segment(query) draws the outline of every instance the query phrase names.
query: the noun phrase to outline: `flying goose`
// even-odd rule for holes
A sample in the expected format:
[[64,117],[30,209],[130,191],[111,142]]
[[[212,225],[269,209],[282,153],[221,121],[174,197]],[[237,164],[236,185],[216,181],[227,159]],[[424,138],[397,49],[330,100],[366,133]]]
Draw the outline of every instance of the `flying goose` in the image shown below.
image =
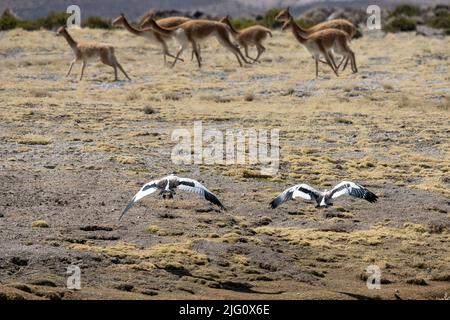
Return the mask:
[[175,189],[179,189],[203,197],[208,201],[218,206],[222,209],[226,209],[215,195],[211,192],[198,181],[188,178],[180,178],[171,173],[171,175],[164,177],[159,180],[153,180],[144,185],[139,191],[131,200],[119,218],[119,221],[129,209],[139,200],[146,196],[154,193],[155,191],[160,190],[159,194],[163,196],[163,198],[172,198],[176,194]]
[[331,189],[321,192],[306,184],[299,184],[287,189],[270,202],[270,206],[274,209],[286,201],[297,198],[302,198],[306,200],[313,200],[317,202],[316,208],[332,206],[331,200],[344,195],[349,195],[355,197],[364,199],[372,203],[376,202],[379,197],[364,187],[356,183],[349,181],[343,181]]

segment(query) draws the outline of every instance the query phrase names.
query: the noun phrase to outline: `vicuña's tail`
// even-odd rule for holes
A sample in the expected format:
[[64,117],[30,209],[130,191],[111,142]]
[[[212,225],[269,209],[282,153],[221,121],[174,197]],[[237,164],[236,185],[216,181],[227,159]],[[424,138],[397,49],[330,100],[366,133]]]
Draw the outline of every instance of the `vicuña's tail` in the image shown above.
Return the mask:
[[269,34],[270,37],[272,37],[272,33],[270,29],[268,28],[263,27],[263,30],[268,34]]

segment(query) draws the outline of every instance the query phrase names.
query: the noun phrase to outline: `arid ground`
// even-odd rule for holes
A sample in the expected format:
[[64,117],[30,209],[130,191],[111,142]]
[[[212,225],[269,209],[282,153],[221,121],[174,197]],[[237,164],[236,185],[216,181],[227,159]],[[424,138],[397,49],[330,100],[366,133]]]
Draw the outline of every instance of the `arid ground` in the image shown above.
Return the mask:
[[[313,60],[296,42],[291,34],[277,31],[268,42],[261,63],[240,68],[233,56],[211,40],[202,47],[204,66],[200,71],[188,52],[184,54],[185,61],[172,69],[164,65],[160,49],[124,31],[73,30],[74,38],[108,41],[116,46],[117,57],[133,80],[114,82],[112,68],[93,62],[86,69],[84,81],[78,82],[80,65],[75,65],[72,76],[64,78],[73,55],[65,40],[47,31],[29,32],[14,30],[0,34],[0,298],[101,299],[207,299],[446,299],[450,293],[450,74],[450,39],[427,38],[410,34],[369,34],[350,43],[357,56],[359,74],[344,71],[338,79],[322,64],[319,79],[315,79]],[[219,129],[280,129],[280,169],[275,176],[260,175],[259,165],[174,165],[171,160],[173,129],[182,128],[192,130],[195,120],[201,120],[204,127]],[[338,198],[334,206],[323,210],[301,200],[288,202],[274,211],[267,206],[271,199],[287,187],[303,181],[324,190],[344,179],[350,179],[366,186],[380,197],[376,204],[348,198]],[[151,196],[140,201],[119,223],[118,216],[134,194],[146,182],[173,172],[200,180],[222,200],[229,210],[221,212],[201,198],[179,193],[173,201]],[[73,291],[66,289],[67,267],[73,264],[81,268],[81,290]],[[368,265],[379,265],[382,275],[381,290],[368,290],[366,283]]]

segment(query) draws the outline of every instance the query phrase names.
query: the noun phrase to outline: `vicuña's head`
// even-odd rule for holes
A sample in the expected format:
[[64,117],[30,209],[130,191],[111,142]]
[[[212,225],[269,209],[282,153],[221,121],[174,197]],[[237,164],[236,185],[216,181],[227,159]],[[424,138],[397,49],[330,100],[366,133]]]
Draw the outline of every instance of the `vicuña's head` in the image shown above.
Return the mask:
[[288,20],[292,17],[290,12],[290,8],[288,6],[287,8],[282,10],[275,18],[276,21],[284,21]]
[[152,16],[148,16],[150,17],[147,17],[144,21],[141,26],[141,28],[146,28],[153,27],[157,24]]
[[156,16],[156,12],[153,10],[151,11],[145,15],[143,19],[142,20],[140,27],[143,28],[148,27],[148,21],[150,18],[154,18]]
[[220,20],[220,22],[225,23],[231,23],[231,19],[232,20],[230,16],[231,15],[226,15],[225,17]]
[[56,36],[58,36],[62,35],[62,34],[67,32],[66,29],[66,27],[64,26],[62,26],[58,28],[56,32]]
[[291,17],[290,19],[286,20],[282,26],[281,29],[283,31],[288,28],[291,24],[293,20],[292,19]]
[[113,26],[117,26],[122,25],[125,21],[126,19],[124,14],[122,12],[118,17],[113,20],[112,24]]

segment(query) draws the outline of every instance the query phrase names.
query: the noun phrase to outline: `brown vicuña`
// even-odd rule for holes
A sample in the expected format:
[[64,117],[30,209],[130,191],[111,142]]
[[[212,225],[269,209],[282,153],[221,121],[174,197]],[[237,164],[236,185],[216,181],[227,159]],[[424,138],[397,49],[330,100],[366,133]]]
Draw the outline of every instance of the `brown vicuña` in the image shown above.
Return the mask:
[[[301,31],[300,28],[296,23],[292,17],[286,21],[282,28],[284,30],[289,27],[291,28],[293,33],[296,38],[309,52],[315,60],[316,66],[316,77],[318,77],[318,62],[320,61],[330,66],[334,72],[338,77],[338,71],[340,64],[337,67],[331,54],[333,52],[343,56],[341,63],[345,59],[349,59],[351,62],[352,69],[355,73],[358,71],[356,66],[355,55],[348,45],[349,37],[347,33],[337,29],[327,29],[316,32],[306,37]],[[322,54],[325,58],[325,62],[320,60],[319,59]]]
[[71,63],[66,78],[70,75],[73,65],[78,61],[82,61],[82,66],[80,78],[80,82],[82,80],[85,68],[88,60],[97,59],[99,58],[103,63],[110,66],[114,68],[115,80],[116,82],[118,80],[117,73],[117,69],[118,67],[128,79],[131,80],[118,61],[115,55],[114,47],[108,44],[95,42],[86,42],[82,41],[78,42],[74,40],[65,27],[63,26],[58,29],[56,34],[58,36],[62,35],[67,41],[69,45],[72,49],[74,53],[75,57]]
[[[351,40],[355,35],[357,30],[355,26],[350,21],[343,19],[334,19],[332,20],[326,21],[313,26],[307,29],[305,29],[299,26],[299,30],[306,35],[309,35],[313,33],[327,29],[336,29],[341,30],[347,33]],[[281,11],[275,18],[276,21],[286,21],[292,18],[293,20],[293,17],[290,12],[290,8],[288,7]]]
[[[163,35],[171,36],[179,43],[180,47],[176,57],[178,58],[182,52],[186,49],[189,44],[191,45],[197,59],[198,65],[201,68],[201,58],[198,49],[199,43],[213,36],[216,37],[219,43],[235,55],[241,67],[242,65],[241,58],[245,63],[249,63],[242,54],[238,47],[230,40],[230,30],[228,26],[220,22],[205,20],[191,20],[183,23],[175,27],[165,28],[157,24],[151,17],[149,21],[150,28]],[[172,65],[172,67],[176,64],[177,58]]]
[[[247,28],[238,31],[234,27],[231,22],[231,18],[228,15],[219,21],[229,26],[232,35],[240,46],[244,48],[245,56],[250,59],[257,62],[262,53],[267,49],[261,43],[266,39],[268,35],[272,36],[271,30],[262,26],[258,25],[251,26]],[[258,53],[256,58],[250,57],[248,53],[248,46],[256,46]]]
[[[159,26],[166,27],[164,28],[169,28],[177,26],[187,21],[189,21],[193,19],[181,16],[172,16],[174,17],[169,17],[156,20]],[[144,18],[144,19],[140,25],[141,29],[150,28],[150,20],[154,17],[154,13],[153,13]],[[159,35],[165,39],[172,39],[170,38],[172,37],[159,34]],[[191,57],[191,62],[193,59],[195,54],[194,50],[192,50]],[[153,33],[158,34],[157,32],[156,32],[152,29],[145,29],[152,32]],[[200,53],[200,44],[197,48],[197,49]],[[183,59],[179,58],[179,60],[183,61]]]
[[[305,29],[298,25],[298,29],[304,36],[308,36],[316,32],[321,31],[328,29],[336,29],[340,30],[344,32],[348,35],[350,41],[355,36],[357,29],[350,21],[343,19],[334,19],[332,20],[326,21],[318,24],[307,29]],[[275,18],[276,21],[287,21],[294,18],[293,17],[290,12],[290,8],[288,7],[282,10]],[[349,60],[347,59],[345,62],[343,70],[345,70]],[[344,61],[343,58],[339,65]]]
[[[122,12],[117,18],[113,20],[113,25],[116,26],[122,25],[131,33],[135,35],[144,37],[154,43],[159,44],[162,48],[164,60],[164,63],[166,63],[166,56],[171,56],[169,57],[175,58],[175,56],[170,53],[168,48],[167,41],[172,38],[158,33],[151,29],[142,30],[132,26],[128,21],[124,14]],[[176,26],[182,23],[190,20],[189,18],[177,16],[178,17],[171,17],[158,20],[159,24],[165,27],[171,27]],[[145,26],[145,20],[142,25]]]

